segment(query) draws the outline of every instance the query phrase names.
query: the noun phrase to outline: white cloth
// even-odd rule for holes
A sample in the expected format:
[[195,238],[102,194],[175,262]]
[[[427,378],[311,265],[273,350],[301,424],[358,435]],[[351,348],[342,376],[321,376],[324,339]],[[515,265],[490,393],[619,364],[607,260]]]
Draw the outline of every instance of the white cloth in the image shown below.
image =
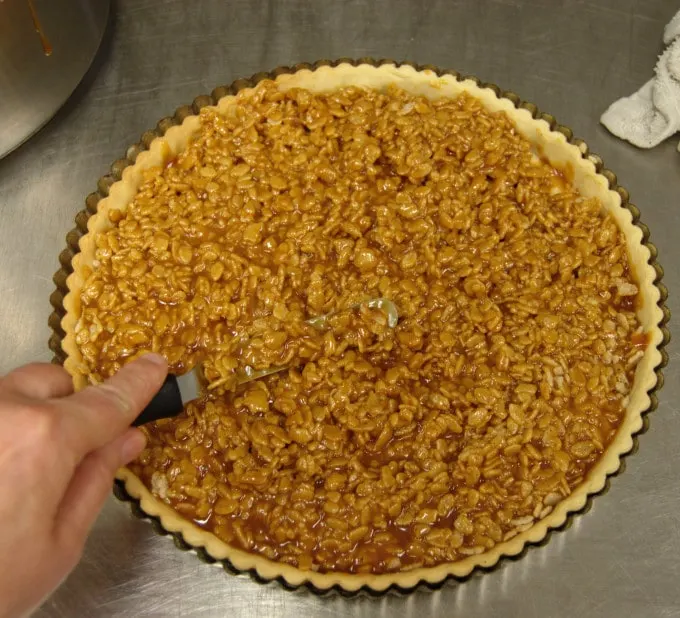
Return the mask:
[[649,148],[653,147],[680,130],[680,10],[668,24],[664,31],[664,43],[668,46],[657,62],[655,77],[646,83],[638,92],[614,102],[602,115],[601,121],[611,133],[641,148]]

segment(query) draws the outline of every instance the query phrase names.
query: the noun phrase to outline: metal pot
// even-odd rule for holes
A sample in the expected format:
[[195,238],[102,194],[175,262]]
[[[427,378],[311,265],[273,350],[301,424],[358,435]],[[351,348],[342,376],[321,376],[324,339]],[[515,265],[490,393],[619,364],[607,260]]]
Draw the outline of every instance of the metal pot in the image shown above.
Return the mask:
[[0,159],[30,137],[48,121],[71,95],[89,68],[102,40],[110,10],[110,0],[0,0]]

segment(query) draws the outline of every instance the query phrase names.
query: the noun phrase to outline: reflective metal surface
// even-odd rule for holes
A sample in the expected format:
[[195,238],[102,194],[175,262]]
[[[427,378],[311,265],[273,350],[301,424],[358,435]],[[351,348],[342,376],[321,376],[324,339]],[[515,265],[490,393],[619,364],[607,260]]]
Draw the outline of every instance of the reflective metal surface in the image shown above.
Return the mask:
[[[515,91],[572,128],[614,170],[641,210],[665,269],[672,313],[680,317],[680,241],[680,156],[675,150],[677,138],[651,151],[640,151],[610,136],[598,123],[599,114],[617,97],[630,93],[649,78],[660,49],[662,29],[678,6],[668,0],[432,0],[345,0],[228,0],[120,0],[113,7],[111,40],[96,76],[43,131],[0,163],[0,312],[3,328],[0,338],[0,372],[30,360],[51,358],[47,350],[50,280],[73,217],[106,168],[159,119],[217,85],[279,65],[320,58],[384,56],[456,68]],[[276,584],[260,585],[245,577],[233,577],[176,549],[170,540],[153,535],[150,525],[131,517],[127,507],[111,499],[95,528],[80,565],[38,614],[42,617],[104,616],[299,617],[306,616],[472,616],[484,618],[611,617],[668,617],[680,615],[680,424],[680,353],[673,342],[658,410],[650,416],[650,429],[639,439],[639,452],[626,460],[626,469],[569,529],[553,534],[546,546],[530,549],[524,557],[462,584],[400,597],[346,599],[338,595],[321,598],[306,591],[288,592]]]
[[80,82],[93,61],[103,36],[109,13],[110,0],[1,0],[0,5],[0,158],[21,144],[45,124],[64,103]]

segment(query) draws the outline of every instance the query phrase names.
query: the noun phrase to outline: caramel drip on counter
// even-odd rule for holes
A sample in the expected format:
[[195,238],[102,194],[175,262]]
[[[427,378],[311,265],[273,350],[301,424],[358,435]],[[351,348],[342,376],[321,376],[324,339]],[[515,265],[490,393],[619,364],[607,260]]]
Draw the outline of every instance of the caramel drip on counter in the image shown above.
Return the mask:
[[34,5],[33,0],[27,0],[36,32],[40,38],[44,53],[46,56],[50,56],[53,51],[52,47],[44,32],[36,10]]

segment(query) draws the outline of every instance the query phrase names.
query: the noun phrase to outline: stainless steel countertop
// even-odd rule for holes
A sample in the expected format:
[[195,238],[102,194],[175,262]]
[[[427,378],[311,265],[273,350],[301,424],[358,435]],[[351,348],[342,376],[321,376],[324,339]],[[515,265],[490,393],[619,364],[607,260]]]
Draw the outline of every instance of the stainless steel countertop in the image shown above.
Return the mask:
[[[157,120],[215,86],[279,65],[320,58],[383,56],[456,68],[513,90],[555,116],[588,142],[630,191],[653,235],[671,294],[669,305],[680,316],[680,241],[680,154],[675,151],[679,136],[651,151],[640,151],[610,136],[598,123],[599,115],[612,100],[631,92],[649,78],[661,46],[662,28],[679,6],[669,0],[362,0],[228,0],[117,0],[109,36],[97,61],[99,71],[78,90],[75,97],[40,133],[0,163],[0,314],[3,326],[0,342],[0,372],[31,360],[51,358],[47,349],[50,282],[73,217],[108,165]],[[554,534],[546,546],[530,549],[524,558],[462,584],[400,597],[344,599],[336,594],[322,599],[306,591],[289,592],[274,584],[262,586],[245,577],[233,577],[176,549],[170,540],[153,535],[150,525],[131,517],[126,506],[110,500],[93,533],[80,566],[41,611],[40,616],[289,616],[448,615],[489,617],[616,616],[680,616],[680,404],[679,353],[673,343],[658,410],[651,415],[649,431],[639,439],[639,452],[626,460],[626,469],[568,530]]]

